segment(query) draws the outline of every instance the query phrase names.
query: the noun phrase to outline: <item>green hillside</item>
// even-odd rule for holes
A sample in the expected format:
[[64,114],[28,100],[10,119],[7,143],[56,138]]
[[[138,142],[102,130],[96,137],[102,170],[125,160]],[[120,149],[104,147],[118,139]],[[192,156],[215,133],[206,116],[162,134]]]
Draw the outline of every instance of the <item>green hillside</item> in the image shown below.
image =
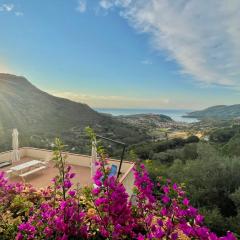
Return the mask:
[[195,111],[188,114],[184,117],[188,117],[202,119],[215,119],[213,118],[222,119],[228,119],[239,118],[240,116],[240,104],[237,104],[228,106],[224,105],[221,105],[210,107],[200,111]]
[[0,74],[0,144],[9,149],[11,132],[13,128],[18,128],[22,138],[22,144],[25,145],[31,144],[39,146],[47,146],[55,136],[61,136],[70,146],[81,145],[82,138],[84,138],[84,130],[86,126],[91,126],[96,132],[105,136],[121,140],[127,143],[131,143],[143,140],[146,136],[136,128],[123,123],[112,117],[101,114],[91,109],[88,105],[53,96],[40,90],[31,84],[26,78],[7,74]]

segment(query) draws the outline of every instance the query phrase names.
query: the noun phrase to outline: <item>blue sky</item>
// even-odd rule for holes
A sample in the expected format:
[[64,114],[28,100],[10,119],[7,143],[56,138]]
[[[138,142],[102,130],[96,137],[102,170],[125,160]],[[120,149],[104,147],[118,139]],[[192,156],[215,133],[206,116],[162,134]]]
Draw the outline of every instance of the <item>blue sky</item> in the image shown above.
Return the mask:
[[218,104],[230,104],[239,103],[240,63],[240,30],[239,26],[240,18],[240,4],[239,0],[225,1],[212,0],[210,4],[206,1],[182,0],[171,1],[163,0],[52,0],[0,0],[0,72],[6,72],[26,76],[33,84],[50,93],[86,103],[93,107],[154,108],[175,108],[196,109]]

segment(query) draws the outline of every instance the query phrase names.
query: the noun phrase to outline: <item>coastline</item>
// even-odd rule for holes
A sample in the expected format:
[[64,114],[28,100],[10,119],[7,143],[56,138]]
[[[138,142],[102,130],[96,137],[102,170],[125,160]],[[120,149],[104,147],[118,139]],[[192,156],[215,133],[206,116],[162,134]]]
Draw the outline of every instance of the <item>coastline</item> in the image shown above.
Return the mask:
[[186,117],[186,114],[192,111],[193,110],[181,109],[145,109],[137,108],[133,109],[129,108],[95,108],[93,109],[100,113],[110,114],[113,116],[123,116],[139,114],[162,114],[171,117],[174,121],[179,122],[192,123],[200,121],[196,118]]

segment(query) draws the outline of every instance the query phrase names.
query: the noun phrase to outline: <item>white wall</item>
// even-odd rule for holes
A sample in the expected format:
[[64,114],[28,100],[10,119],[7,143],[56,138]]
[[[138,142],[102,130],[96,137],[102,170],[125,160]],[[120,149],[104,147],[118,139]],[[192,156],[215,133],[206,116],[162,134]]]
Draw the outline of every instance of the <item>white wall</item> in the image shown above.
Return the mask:
[[[49,150],[26,147],[22,147],[24,148],[19,149],[20,155],[22,157],[29,157],[33,159],[47,161],[51,160],[53,157],[53,152]],[[122,182],[126,189],[127,192],[131,197],[134,180],[132,169],[134,167],[134,163],[126,161],[125,160],[122,164],[121,170],[122,176],[120,180],[120,182]],[[91,156],[76,154],[69,153],[65,153],[67,156],[67,161],[68,163],[73,165],[77,165],[90,168],[91,160]],[[0,153],[0,164],[1,162],[10,161],[11,159],[11,155],[12,151],[10,151],[6,152]],[[118,168],[119,166],[121,161],[113,159],[110,159],[108,164],[113,165],[111,164],[117,165]]]

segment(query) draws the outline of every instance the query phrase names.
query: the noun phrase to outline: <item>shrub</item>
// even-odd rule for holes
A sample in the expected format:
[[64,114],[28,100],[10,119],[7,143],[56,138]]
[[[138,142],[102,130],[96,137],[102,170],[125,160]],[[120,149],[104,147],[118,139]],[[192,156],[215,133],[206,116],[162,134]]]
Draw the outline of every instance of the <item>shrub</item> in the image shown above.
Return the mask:
[[[151,180],[143,164],[137,164],[133,171],[135,179],[134,186],[135,200],[131,201],[122,184],[114,177],[109,177],[110,170],[107,166],[108,160],[102,148],[98,149],[99,157],[96,174],[94,177],[95,187],[93,188],[86,187],[81,189],[78,187],[74,189],[72,185],[72,179],[74,176],[69,166],[65,166],[64,156],[62,154],[62,143],[57,141],[55,153],[56,166],[59,170],[59,175],[53,179],[54,186],[43,190],[37,190],[32,187],[21,183],[9,184],[2,173],[0,176],[0,192],[1,220],[1,228],[4,229],[0,234],[1,239],[31,240],[36,239],[111,239],[115,240],[122,239],[135,239],[139,240],[146,239],[206,239],[215,240],[219,239],[232,240],[236,239],[232,233],[228,232],[226,236],[219,238],[206,227],[203,224],[204,217],[199,214],[197,209],[191,206],[183,191],[182,187],[168,180],[165,182],[158,176],[155,186]],[[6,221],[6,214],[9,214],[13,220],[19,219],[13,223]]]

